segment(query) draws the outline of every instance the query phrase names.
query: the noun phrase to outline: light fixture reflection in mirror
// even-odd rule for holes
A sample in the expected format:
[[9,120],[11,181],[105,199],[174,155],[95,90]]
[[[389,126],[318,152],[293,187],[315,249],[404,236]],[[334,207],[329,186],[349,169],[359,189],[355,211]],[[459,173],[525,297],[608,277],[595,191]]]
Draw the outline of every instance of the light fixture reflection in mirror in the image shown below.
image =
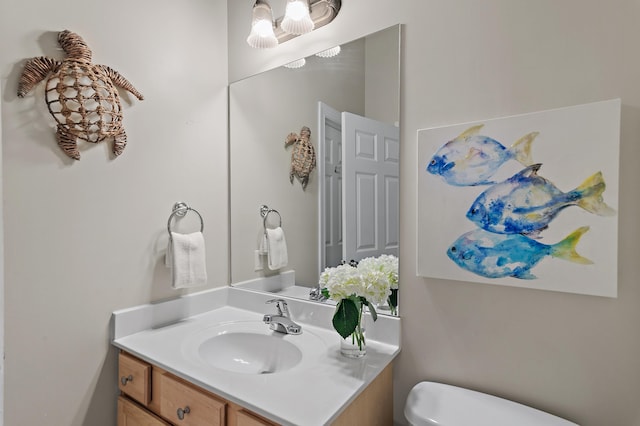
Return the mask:
[[306,59],[305,58],[301,58],[301,59],[294,61],[284,65],[285,68],[294,69],[296,69],[304,67],[306,63]]
[[[342,45],[340,55],[328,58],[312,55],[306,58],[306,66],[298,69],[278,68],[229,84],[230,221],[231,253],[230,259],[231,285],[241,284],[244,289],[248,281],[264,278],[284,282],[288,287],[262,287],[263,291],[276,292],[284,296],[298,296],[308,300],[310,289],[316,287],[319,281],[320,243],[320,208],[319,201],[320,181],[326,179],[318,170],[320,163],[326,161],[319,158],[320,137],[318,101],[340,112],[347,112],[397,126],[400,120],[399,109],[399,64],[400,26],[395,26]],[[289,261],[287,267],[277,271],[270,271],[266,266],[257,272],[254,255],[261,240],[263,224],[256,210],[261,204],[276,205],[283,219]],[[284,142],[289,132],[297,132],[303,125],[311,128],[311,142],[316,149],[318,168],[312,172],[307,188],[303,191],[295,180],[293,186],[289,180],[291,153],[285,149]],[[338,174],[345,167],[333,167],[333,171]]]
[[323,58],[329,58],[337,56],[341,51],[341,46],[335,46],[335,47],[316,53],[316,56]]

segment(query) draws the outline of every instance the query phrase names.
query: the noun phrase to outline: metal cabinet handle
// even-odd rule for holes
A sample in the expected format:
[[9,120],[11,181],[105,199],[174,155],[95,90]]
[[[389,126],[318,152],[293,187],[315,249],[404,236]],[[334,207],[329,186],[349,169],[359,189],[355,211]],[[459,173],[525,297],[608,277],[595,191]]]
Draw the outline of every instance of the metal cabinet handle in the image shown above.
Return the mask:
[[133,381],[133,376],[131,375],[127,376],[122,376],[121,378],[121,382],[123,386],[126,386],[127,382],[129,382]]
[[180,408],[177,409],[177,416],[179,420],[183,420],[186,414],[190,413],[190,407],[188,406],[187,405],[184,409]]

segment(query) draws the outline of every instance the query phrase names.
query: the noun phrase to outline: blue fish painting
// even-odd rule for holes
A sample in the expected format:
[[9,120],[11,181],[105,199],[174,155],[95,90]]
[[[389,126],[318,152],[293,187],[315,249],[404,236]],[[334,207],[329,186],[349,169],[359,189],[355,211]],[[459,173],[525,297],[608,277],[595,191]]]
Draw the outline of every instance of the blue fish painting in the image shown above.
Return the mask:
[[481,124],[470,128],[438,149],[431,159],[426,169],[429,173],[440,176],[450,185],[461,186],[485,185],[495,183],[489,180],[505,162],[515,159],[526,167],[534,163],[531,157],[531,144],[539,132],[529,133],[514,143],[511,148],[507,148],[499,142],[487,136],[478,135],[483,125]]
[[602,195],[606,188],[605,182],[601,172],[596,173],[587,179],[577,188],[568,192],[563,192],[552,183],[537,174],[542,164],[534,164],[524,169],[503,182],[493,185],[478,196],[466,214],[466,217],[483,229],[491,232],[505,234],[529,234],[533,236],[546,229],[551,221],[564,209],[570,206],[578,206],[589,212],[602,216],[609,216],[615,214],[614,210],[605,203]]
[[576,252],[575,248],[582,235],[590,229],[585,226],[578,229],[561,241],[552,245],[547,245],[519,234],[513,235],[497,234],[478,229],[465,233],[454,242],[447,250],[448,257],[463,269],[487,278],[496,278],[513,277],[521,279],[533,279],[537,277],[531,273],[531,269],[547,256],[558,258],[581,264],[593,264],[590,260],[581,256]]

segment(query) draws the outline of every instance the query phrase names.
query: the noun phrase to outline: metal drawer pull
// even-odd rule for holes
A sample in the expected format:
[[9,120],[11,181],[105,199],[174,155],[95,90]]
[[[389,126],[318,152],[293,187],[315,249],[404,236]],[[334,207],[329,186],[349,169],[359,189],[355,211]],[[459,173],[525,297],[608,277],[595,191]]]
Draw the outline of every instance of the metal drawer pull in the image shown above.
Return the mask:
[[190,413],[190,409],[187,405],[184,409],[180,408],[177,409],[177,416],[179,420],[183,420],[186,414]]
[[133,377],[134,376],[130,375],[126,377],[124,376],[121,377],[121,382],[123,386],[126,386],[127,382],[133,381]]

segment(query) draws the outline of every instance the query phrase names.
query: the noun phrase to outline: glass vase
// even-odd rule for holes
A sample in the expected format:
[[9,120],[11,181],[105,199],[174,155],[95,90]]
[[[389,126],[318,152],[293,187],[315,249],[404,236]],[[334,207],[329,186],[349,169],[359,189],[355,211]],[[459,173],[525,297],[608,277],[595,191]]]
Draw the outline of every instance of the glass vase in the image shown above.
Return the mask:
[[391,293],[387,300],[387,302],[390,308],[390,311],[391,315],[398,316],[398,290],[397,288],[395,289],[391,289]]
[[340,353],[344,356],[350,358],[360,358],[366,355],[366,350],[365,329],[358,324],[357,328],[351,335],[344,339],[340,340]]

